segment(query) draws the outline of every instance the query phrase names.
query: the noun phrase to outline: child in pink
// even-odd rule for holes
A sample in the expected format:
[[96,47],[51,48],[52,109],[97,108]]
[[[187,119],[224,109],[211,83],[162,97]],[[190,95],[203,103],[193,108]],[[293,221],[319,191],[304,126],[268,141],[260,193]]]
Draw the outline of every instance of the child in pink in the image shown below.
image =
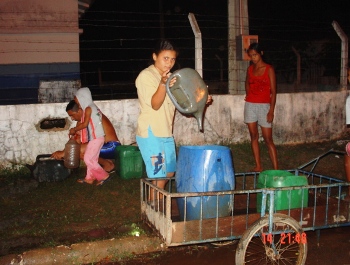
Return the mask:
[[78,105],[82,108],[83,112],[82,119],[79,125],[74,128],[70,128],[70,135],[75,135],[77,131],[81,131],[81,142],[84,143],[88,142],[84,156],[84,161],[87,167],[87,171],[85,179],[79,179],[78,182],[92,184],[97,181],[96,185],[101,185],[109,178],[109,174],[102,168],[98,162],[99,154],[102,147],[104,143],[104,139],[105,133],[102,124],[102,114],[95,104],[93,103],[91,93],[89,88],[85,87],[81,88],[77,91],[74,99]]

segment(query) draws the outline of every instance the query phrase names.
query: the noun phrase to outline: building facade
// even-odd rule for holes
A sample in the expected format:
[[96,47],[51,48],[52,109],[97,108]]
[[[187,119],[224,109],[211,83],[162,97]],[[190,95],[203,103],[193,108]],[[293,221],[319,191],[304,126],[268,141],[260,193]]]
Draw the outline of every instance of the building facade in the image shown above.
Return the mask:
[[[17,104],[38,103],[38,90],[40,81],[75,80],[80,79],[79,50],[79,35],[81,31],[79,28],[79,17],[89,6],[92,0],[59,0],[2,0],[0,3],[0,13],[1,17],[0,30],[0,91],[0,104],[4,105],[11,104]],[[16,95],[20,95],[21,100],[16,100]],[[7,97],[2,98],[1,94]],[[13,98],[12,102],[8,98]]]

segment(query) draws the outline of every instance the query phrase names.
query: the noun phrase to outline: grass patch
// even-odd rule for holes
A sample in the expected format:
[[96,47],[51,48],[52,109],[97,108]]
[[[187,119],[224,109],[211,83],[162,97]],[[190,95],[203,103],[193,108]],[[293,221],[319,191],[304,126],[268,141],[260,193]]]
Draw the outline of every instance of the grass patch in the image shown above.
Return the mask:
[[[96,236],[96,239],[106,238],[110,238],[118,235],[117,228],[125,224],[127,219],[134,223],[140,222],[139,199],[139,179],[124,180],[114,176],[102,186],[98,187],[86,184],[77,183],[76,179],[84,176],[83,168],[78,175],[72,176],[61,182],[47,182],[39,183],[38,187],[25,193],[10,197],[2,197],[0,203],[1,210],[0,225],[0,238],[1,244],[5,244],[16,238],[38,238],[51,241],[50,246],[55,242],[60,243],[70,241],[74,243],[81,241],[84,237],[84,233],[95,230],[104,229],[102,236]],[[43,246],[48,245],[45,242]]]
[[31,174],[29,169],[27,167],[19,165],[14,165],[10,167],[0,167],[0,187],[3,187],[7,185],[12,185],[17,183],[18,181],[27,180],[31,178]]
[[[136,231],[141,234],[150,232],[140,221],[140,179],[122,179],[117,174],[113,174],[110,180],[100,187],[77,183],[77,179],[85,176],[85,168],[82,168],[63,181],[57,182],[44,182],[25,192],[13,194],[8,193],[9,187],[13,187],[31,180],[30,171],[25,167],[15,167],[11,168],[0,169],[0,206],[1,210],[0,221],[0,256],[12,253],[19,253],[32,248],[52,246],[124,236]],[[336,141],[295,145],[281,145],[277,146],[280,169],[293,169],[307,162],[332,148],[338,150],[344,150],[345,143],[340,144]],[[249,171],[254,165],[250,142],[240,144],[230,145],[236,173]],[[343,157],[332,156],[325,161],[320,163],[315,172],[344,179]],[[260,142],[262,162],[264,169],[271,169],[271,164],[265,144]],[[119,229],[128,227],[131,229]]]

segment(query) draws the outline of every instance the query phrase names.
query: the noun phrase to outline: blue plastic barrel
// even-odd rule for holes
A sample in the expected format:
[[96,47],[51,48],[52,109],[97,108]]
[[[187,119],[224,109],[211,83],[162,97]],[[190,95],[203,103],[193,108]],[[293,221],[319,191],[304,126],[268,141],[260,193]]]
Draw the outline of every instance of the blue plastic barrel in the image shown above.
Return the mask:
[[[230,150],[228,147],[215,145],[208,145],[204,146],[181,146],[179,150],[176,172],[176,185],[178,193],[196,192],[225,191],[233,190],[235,188],[234,169]],[[183,220],[199,220],[202,215],[202,219],[230,216],[232,208],[232,195],[222,195],[220,196],[199,196],[186,198],[186,217],[185,214],[185,198],[182,197],[177,199],[180,217]]]

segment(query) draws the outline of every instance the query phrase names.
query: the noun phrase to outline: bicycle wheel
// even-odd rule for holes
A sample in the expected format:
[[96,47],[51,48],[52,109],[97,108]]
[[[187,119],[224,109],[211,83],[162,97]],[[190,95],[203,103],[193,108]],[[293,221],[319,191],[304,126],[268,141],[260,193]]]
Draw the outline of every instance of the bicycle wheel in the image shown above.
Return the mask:
[[247,230],[245,232],[239,242],[236,252],[236,265],[250,264],[290,264],[301,265],[305,264],[307,253],[307,242],[306,235],[299,224],[292,218],[283,214],[274,214],[273,219],[272,231],[269,234],[269,216],[266,216],[260,219],[256,222]]

